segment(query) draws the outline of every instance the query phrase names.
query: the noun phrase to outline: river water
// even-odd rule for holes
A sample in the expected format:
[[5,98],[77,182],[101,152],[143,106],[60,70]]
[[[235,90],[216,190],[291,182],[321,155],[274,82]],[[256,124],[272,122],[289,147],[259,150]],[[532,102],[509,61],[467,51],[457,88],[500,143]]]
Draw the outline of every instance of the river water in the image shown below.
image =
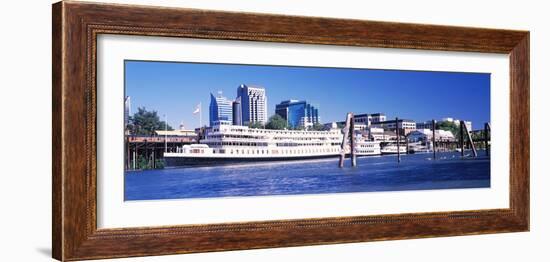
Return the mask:
[[343,169],[338,167],[338,158],[317,160],[238,164],[229,166],[169,168],[159,170],[129,171],[125,173],[125,200],[142,200],[229,197],[340,193],[386,191],[479,188],[490,187],[490,158],[486,157],[484,152],[480,150],[478,158],[461,158],[459,152],[437,153],[437,160],[431,160],[432,154],[418,154],[402,155],[402,162],[397,164],[397,155],[362,157],[357,159],[357,167],[352,168],[348,158]]

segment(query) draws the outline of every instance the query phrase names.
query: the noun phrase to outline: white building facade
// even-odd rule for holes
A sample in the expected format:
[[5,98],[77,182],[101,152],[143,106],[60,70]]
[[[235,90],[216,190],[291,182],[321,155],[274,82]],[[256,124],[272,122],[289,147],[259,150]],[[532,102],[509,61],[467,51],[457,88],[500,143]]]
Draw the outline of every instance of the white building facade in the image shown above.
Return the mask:
[[268,119],[267,114],[267,98],[265,88],[261,87],[256,87],[248,86],[243,84],[238,87],[237,92],[237,100],[241,101],[242,125],[248,125],[252,123],[260,123],[264,126],[266,124]]
[[[407,137],[410,143],[411,142],[424,142],[431,141],[433,136],[433,130],[427,129],[417,129],[417,130],[410,132],[408,136]],[[436,129],[435,132],[435,137],[437,141],[455,141],[455,138],[451,131]]]

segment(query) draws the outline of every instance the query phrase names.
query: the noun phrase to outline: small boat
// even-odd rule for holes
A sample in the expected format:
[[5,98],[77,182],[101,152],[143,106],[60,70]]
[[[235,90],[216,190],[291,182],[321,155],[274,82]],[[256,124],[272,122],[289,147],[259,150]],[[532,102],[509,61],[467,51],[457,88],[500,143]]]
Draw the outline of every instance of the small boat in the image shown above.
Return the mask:
[[413,154],[420,153],[428,153],[432,152],[429,145],[423,145],[422,143],[418,142],[414,143],[409,143],[408,151]]

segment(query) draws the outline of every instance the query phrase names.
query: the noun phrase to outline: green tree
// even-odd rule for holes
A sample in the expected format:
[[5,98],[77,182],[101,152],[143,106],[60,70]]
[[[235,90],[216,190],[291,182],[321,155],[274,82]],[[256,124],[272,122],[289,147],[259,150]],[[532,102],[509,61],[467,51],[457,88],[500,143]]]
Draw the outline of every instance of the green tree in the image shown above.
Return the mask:
[[302,125],[298,125],[298,126],[288,128],[291,130],[295,130],[300,131],[306,130],[305,129]]
[[155,163],[155,168],[158,169],[164,169],[165,165],[165,164],[164,160],[160,159],[157,159]]
[[[438,129],[450,131],[454,136],[458,141],[460,138],[460,125],[456,125],[454,122],[446,121],[442,121],[444,122],[440,122],[436,123],[436,128]],[[468,132],[465,128],[463,131],[463,138],[466,142],[467,138],[467,132]],[[472,137],[472,139],[476,139],[475,134],[476,133],[471,133]]]
[[130,118],[130,122],[129,129],[131,134],[138,135],[154,135],[156,130],[175,130],[164,121],[161,121],[156,111],[147,111],[145,107],[139,107],[137,112],[132,116]]
[[264,127],[262,123],[260,122],[252,122],[248,124],[249,128],[259,129]]
[[456,123],[449,121],[444,121],[442,122],[437,122],[436,125],[436,129],[439,129],[449,131],[454,135],[454,137],[458,139],[460,134],[460,127],[454,124]]
[[314,131],[321,131],[326,130],[324,125],[323,125],[319,123],[315,123],[310,129]]
[[286,120],[284,118],[277,114],[275,114],[269,118],[267,125],[266,123],[266,128],[268,129],[281,130],[286,129],[288,125]]
[[[480,140],[480,141],[485,139],[485,135],[482,129],[481,131],[473,132],[471,133],[472,139],[476,140]],[[490,141],[490,132],[488,132],[488,138]]]
[[150,169],[150,166],[147,160],[144,156],[140,155],[139,156],[137,161],[137,165],[138,169],[142,169],[142,170],[146,169]]

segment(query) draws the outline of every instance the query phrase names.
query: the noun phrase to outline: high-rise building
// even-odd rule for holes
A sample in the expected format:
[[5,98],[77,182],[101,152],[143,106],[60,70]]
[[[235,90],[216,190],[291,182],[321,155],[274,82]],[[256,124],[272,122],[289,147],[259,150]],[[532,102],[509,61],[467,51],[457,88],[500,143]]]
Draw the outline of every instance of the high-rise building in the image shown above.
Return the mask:
[[237,99],[235,100],[240,100],[241,103],[242,125],[248,125],[251,123],[260,123],[265,125],[267,121],[267,98],[265,89],[261,87],[256,87],[248,86],[243,84],[238,87],[237,92]]
[[131,100],[130,96],[126,96],[124,102],[124,128],[126,128],[128,126],[129,122],[129,120],[131,112]]
[[223,97],[220,91],[217,96],[211,95],[211,99],[209,108],[210,126],[213,126],[216,122],[221,121],[227,121],[231,123],[233,122],[233,101],[229,100],[225,97]]
[[232,105],[233,113],[232,111],[233,117],[233,125],[239,125],[239,126],[243,125],[242,118],[242,107],[241,98],[239,97],[234,101],[233,101]]
[[315,107],[305,101],[293,100],[286,100],[276,105],[275,112],[278,115],[287,120],[288,126],[292,128],[302,127],[306,128],[311,126],[315,124],[319,124],[320,120],[318,112],[318,108]]

